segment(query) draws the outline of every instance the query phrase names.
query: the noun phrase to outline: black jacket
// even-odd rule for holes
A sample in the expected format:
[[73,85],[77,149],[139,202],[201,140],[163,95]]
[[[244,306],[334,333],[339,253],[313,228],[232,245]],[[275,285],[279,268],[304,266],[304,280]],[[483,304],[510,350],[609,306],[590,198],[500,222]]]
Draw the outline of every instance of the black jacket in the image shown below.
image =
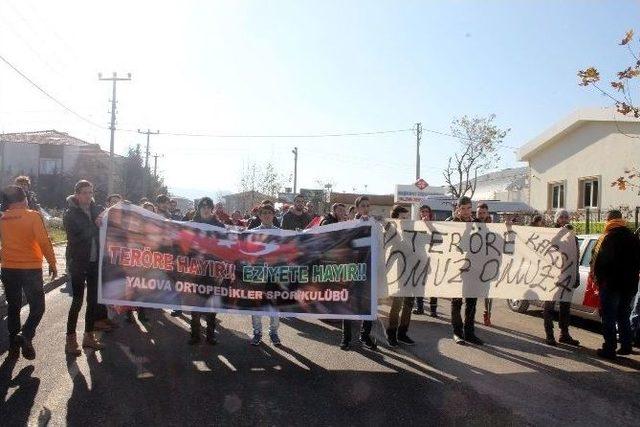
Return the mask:
[[282,222],[282,229],[293,230],[302,230],[310,223],[312,219],[308,213],[303,212],[299,215],[293,213],[291,209],[283,215]]
[[[252,229],[256,228],[261,225],[261,221],[258,216],[254,216],[250,218],[250,219],[247,226],[247,229]],[[273,221],[275,228],[281,228],[279,219],[275,216]]]
[[636,236],[626,227],[618,227],[607,233],[602,242],[598,253],[594,260],[593,273],[595,279],[599,286],[618,291],[632,291],[637,288],[640,270],[640,242]]
[[190,222],[207,224],[223,228],[225,228],[225,225],[221,222],[214,216],[213,216],[208,220],[203,220],[198,213],[190,220],[192,221]]
[[328,214],[324,216],[320,223],[320,226],[322,226],[337,223],[339,222],[337,218],[331,214]]
[[67,236],[67,263],[72,264],[81,265],[90,261],[92,241],[95,241],[96,248],[99,257],[99,229],[95,221],[103,209],[97,205],[92,201],[89,208],[91,219],[79,206],[74,195],[67,197],[67,207],[63,216],[63,223]]

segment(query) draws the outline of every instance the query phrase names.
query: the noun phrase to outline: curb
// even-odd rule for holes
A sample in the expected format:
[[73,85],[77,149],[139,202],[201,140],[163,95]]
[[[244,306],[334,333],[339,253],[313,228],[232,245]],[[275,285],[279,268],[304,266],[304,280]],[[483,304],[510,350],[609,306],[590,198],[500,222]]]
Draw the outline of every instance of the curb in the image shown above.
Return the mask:
[[[45,294],[50,292],[63,284],[67,282],[68,277],[67,274],[64,274],[59,277],[47,283],[45,283],[43,288]],[[7,315],[7,306],[3,296],[0,300],[0,317],[3,317]],[[27,305],[26,301],[23,302],[23,307]]]

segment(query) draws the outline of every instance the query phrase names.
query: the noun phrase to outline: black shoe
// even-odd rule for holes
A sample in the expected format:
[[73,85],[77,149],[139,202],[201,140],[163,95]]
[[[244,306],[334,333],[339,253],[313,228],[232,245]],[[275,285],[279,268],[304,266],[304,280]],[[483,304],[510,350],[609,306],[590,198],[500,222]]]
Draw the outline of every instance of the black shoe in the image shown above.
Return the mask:
[[180,310],[175,310],[171,311],[170,315],[173,317],[179,317],[182,313],[182,311]]
[[413,340],[405,334],[399,334],[397,338],[397,341],[403,344],[411,346],[415,345],[415,341]]
[[474,334],[465,334],[465,340],[471,344],[480,345],[480,346],[484,344],[484,342]]
[[395,336],[391,335],[387,335],[387,342],[389,346],[389,347],[394,348],[398,347],[399,344],[397,339]]
[[365,348],[372,350],[374,350],[378,347],[375,341],[371,336],[368,335],[364,337],[360,337],[360,340]]
[[36,356],[36,353],[31,340],[24,338],[23,337],[21,344],[22,354],[25,359],[30,360],[34,360]]
[[573,346],[578,346],[580,345],[580,341],[574,339],[569,335],[564,335],[566,336],[561,336],[558,341],[561,343]]
[[617,357],[615,352],[607,351],[606,351],[603,349],[598,349],[597,351],[597,355],[602,358],[604,359],[611,360],[616,360]]
[[466,343],[465,341],[460,335],[454,334],[453,337],[454,342],[459,345],[466,345]]
[[414,309],[412,313],[416,315],[424,315],[425,313],[424,309]]
[[149,320],[145,313],[138,313],[138,315],[137,317],[140,322],[148,322]]
[[430,313],[430,317],[434,318],[438,318],[438,313],[435,311],[431,311]]
[[126,321],[129,323],[134,323],[135,320],[134,319],[133,314],[130,310],[126,315]]
[[547,338],[546,339],[546,344],[550,346],[557,346],[557,342],[554,337],[549,337]]
[[213,345],[217,344],[217,340],[213,334],[207,334],[206,339],[207,344],[212,345]]
[[627,348],[620,348],[617,352],[618,355],[631,355],[636,354],[632,349],[631,347]]
[[344,351],[349,351],[350,349],[350,343],[348,342],[344,342],[344,341],[340,343],[340,349]]
[[199,335],[192,335],[189,340],[188,343],[190,345],[196,345],[200,343],[201,341],[201,339]]

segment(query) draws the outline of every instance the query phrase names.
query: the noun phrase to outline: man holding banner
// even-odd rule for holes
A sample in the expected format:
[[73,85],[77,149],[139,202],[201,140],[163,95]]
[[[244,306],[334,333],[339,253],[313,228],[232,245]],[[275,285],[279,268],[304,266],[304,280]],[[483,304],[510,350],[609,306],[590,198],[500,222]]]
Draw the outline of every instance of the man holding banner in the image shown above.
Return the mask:
[[[462,298],[453,298],[451,301],[451,320],[453,328],[453,338],[456,344],[464,345],[467,342],[478,345],[484,345],[483,341],[475,335],[475,316],[476,312],[477,298],[464,298],[465,308],[465,312],[464,325],[461,315],[461,311],[463,302]],[[458,222],[479,222],[472,217],[472,203],[470,197],[462,196],[458,201],[454,217],[446,219],[449,221]]]

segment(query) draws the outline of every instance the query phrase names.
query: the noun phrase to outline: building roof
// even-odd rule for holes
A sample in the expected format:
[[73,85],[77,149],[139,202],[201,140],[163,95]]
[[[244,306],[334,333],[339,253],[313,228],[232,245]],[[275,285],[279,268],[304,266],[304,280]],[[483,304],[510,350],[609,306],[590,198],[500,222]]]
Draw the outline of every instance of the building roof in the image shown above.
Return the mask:
[[555,142],[562,136],[572,131],[588,122],[619,122],[640,124],[640,120],[629,116],[622,115],[612,108],[591,108],[587,109],[581,109],[576,111],[564,118],[523,146],[518,151],[518,159],[521,161],[527,161],[536,153]]
[[260,199],[265,199],[274,200],[274,198],[265,194],[261,193],[257,191],[246,191],[244,192],[229,194],[222,196],[225,200],[228,198],[232,199],[237,198],[241,198],[249,196]]
[[360,194],[354,193],[342,193],[332,192],[330,198],[332,203],[342,203],[346,205],[353,205],[357,197],[362,196],[367,196],[369,199],[371,205],[382,206],[394,206],[394,194],[386,195]]
[[95,145],[75,137],[71,136],[67,133],[54,130],[45,130],[41,131],[26,132],[12,133],[8,133],[0,134],[0,141],[5,142],[30,144],[49,145],[67,145],[80,146]]
[[508,191],[519,191],[527,187],[528,167],[520,167],[518,168],[509,168],[498,171],[488,173],[477,177],[477,183],[475,192],[473,198],[477,200],[491,200],[495,198],[496,193]]

